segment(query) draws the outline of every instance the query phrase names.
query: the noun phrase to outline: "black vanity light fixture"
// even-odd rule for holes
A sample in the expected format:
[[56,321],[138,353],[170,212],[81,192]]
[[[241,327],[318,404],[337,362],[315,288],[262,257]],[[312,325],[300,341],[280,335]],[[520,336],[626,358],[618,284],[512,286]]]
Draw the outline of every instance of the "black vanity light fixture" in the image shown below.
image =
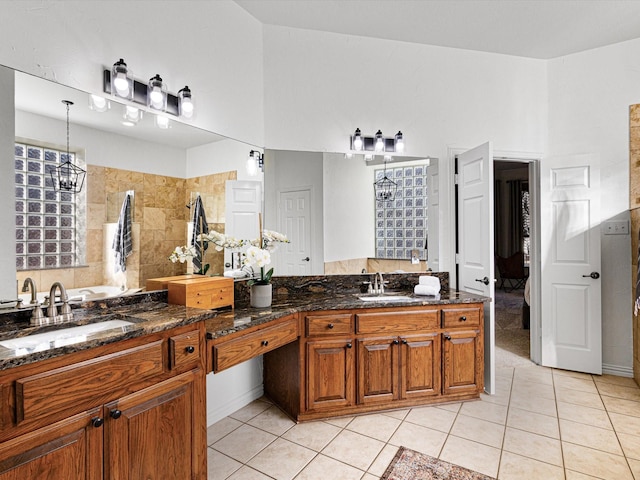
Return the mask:
[[255,176],[258,174],[258,170],[263,171],[264,165],[264,155],[256,150],[251,150],[247,158],[246,169],[248,176]]
[[363,136],[361,131],[358,127],[350,138],[350,150],[358,152],[373,152],[378,153],[387,152],[400,153],[404,152],[405,143],[402,132],[400,130],[394,137],[385,137],[379,129],[373,136]]
[[176,94],[168,93],[166,84],[158,73],[146,82],[141,82],[134,79],[132,72],[123,59],[119,59],[112,68],[103,70],[103,91],[112,96],[145,106],[152,110],[187,119],[193,118],[194,105],[191,91],[187,85]]
[[69,111],[70,107],[74,103],[68,100],[62,100],[62,103],[66,105],[66,157],[61,156],[59,165],[50,172],[53,188],[57,191],[63,191],[75,193],[79,193],[82,189],[86,175],[86,171],[80,167],[71,162],[71,157],[69,143],[70,132]]

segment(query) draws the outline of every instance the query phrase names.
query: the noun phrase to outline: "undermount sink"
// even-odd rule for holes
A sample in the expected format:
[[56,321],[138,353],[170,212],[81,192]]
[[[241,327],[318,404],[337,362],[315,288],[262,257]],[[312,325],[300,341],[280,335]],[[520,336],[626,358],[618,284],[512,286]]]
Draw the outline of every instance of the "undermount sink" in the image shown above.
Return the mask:
[[116,319],[101,322],[49,331],[44,333],[35,334],[2,341],[0,341],[0,346],[16,351],[17,354],[24,354],[46,350],[82,342],[87,340],[88,336],[101,332],[114,329],[120,329],[134,323],[128,321]]
[[377,295],[375,296],[361,296],[357,297],[361,300],[366,301],[378,302],[385,301],[389,302],[394,301],[410,301],[414,299],[406,295]]

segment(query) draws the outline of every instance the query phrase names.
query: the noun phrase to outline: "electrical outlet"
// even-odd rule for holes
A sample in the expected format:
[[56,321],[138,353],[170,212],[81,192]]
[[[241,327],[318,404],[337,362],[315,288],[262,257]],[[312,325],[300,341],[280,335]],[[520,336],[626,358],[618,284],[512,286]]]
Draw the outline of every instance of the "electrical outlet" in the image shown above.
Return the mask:
[[609,221],[605,222],[604,227],[604,235],[625,235],[629,234],[629,226],[628,221],[625,220],[621,221]]

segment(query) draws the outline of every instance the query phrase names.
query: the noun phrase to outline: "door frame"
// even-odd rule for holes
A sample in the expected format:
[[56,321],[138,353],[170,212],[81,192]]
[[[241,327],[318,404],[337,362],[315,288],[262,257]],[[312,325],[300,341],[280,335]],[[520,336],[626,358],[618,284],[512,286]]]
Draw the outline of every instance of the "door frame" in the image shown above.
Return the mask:
[[[537,364],[541,364],[541,245],[540,186],[540,162],[543,156],[540,152],[519,152],[494,149],[493,154],[494,160],[520,162],[529,164],[529,190],[531,197],[531,227],[532,231],[531,240],[531,255],[529,276],[533,279],[530,283],[530,294],[532,299],[536,299],[530,306],[530,359]],[[447,154],[449,171],[447,176],[440,170],[441,181],[447,181],[446,189],[449,193],[448,197],[450,208],[450,213],[448,217],[450,232],[454,232],[448,240],[453,255],[451,255],[450,284],[454,285],[457,283],[455,249],[457,221],[456,216],[455,162],[456,156],[470,149],[465,147],[447,147]]]

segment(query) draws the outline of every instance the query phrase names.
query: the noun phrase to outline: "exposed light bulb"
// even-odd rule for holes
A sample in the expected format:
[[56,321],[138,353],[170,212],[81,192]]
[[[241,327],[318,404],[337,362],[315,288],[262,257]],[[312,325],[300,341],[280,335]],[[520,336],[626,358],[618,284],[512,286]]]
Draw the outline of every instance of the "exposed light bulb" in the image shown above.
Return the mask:
[[252,150],[251,150],[247,158],[246,169],[248,176],[256,176],[258,172],[259,162],[258,158],[260,153]]
[[164,110],[166,97],[165,88],[161,77],[157,74],[149,80],[148,89],[148,106],[157,110]]
[[117,93],[119,96],[126,97],[129,95],[129,84],[125,73],[118,73],[113,83]]

